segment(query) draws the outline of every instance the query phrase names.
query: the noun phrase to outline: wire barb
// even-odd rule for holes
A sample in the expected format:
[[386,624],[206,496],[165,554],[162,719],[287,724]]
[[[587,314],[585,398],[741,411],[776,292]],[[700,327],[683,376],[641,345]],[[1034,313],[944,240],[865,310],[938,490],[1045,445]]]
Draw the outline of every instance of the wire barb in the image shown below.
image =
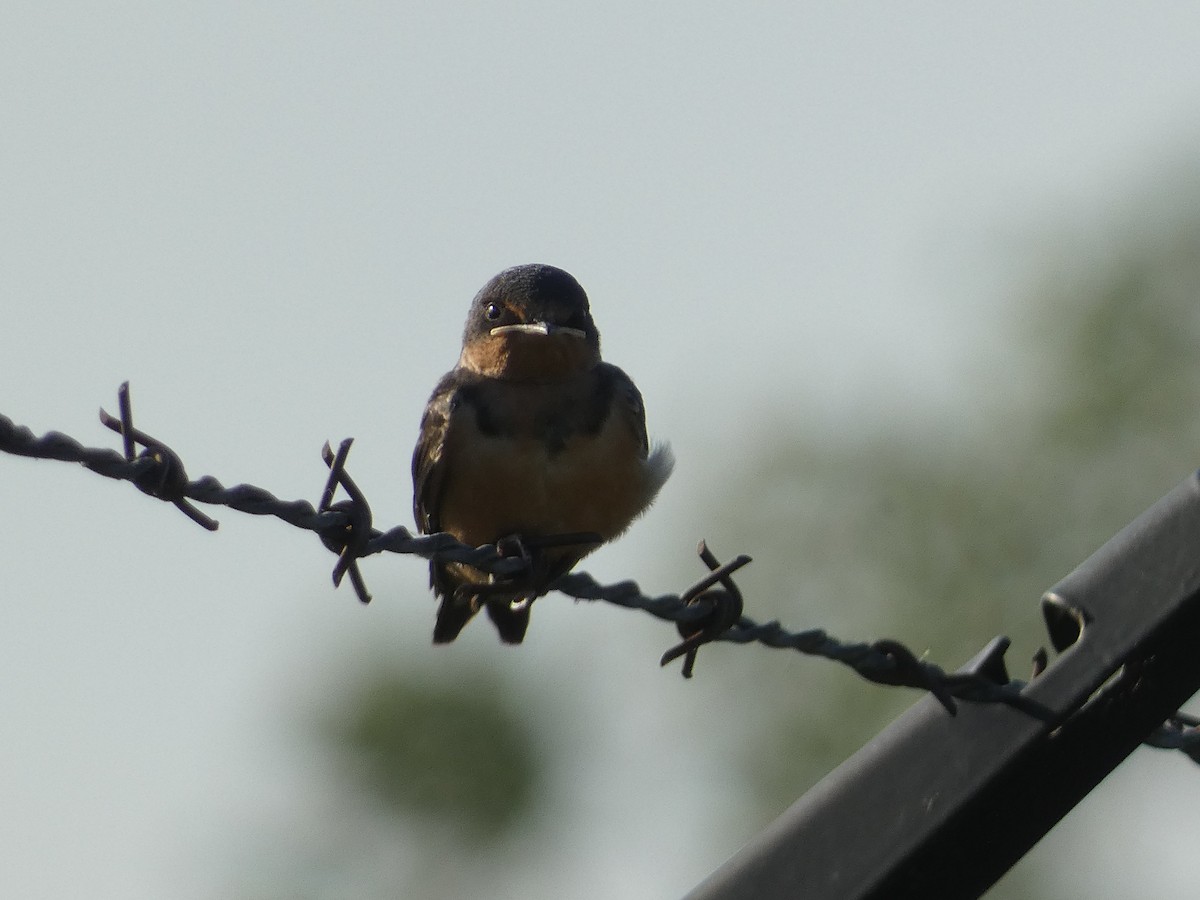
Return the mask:
[[[705,541],[700,541],[697,553],[711,572],[682,594],[679,601],[686,606],[705,609],[705,615],[693,621],[676,623],[683,641],[664,653],[659,666],[665,666],[680,656],[684,657],[682,673],[685,680],[692,677],[699,648],[704,644],[717,639],[741,619],[744,606],[742,595],[730,575],[752,561],[749,556],[741,555],[723,566],[708,548]],[[711,590],[719,582],[725,590]]]
[[[372,599],[366,587],[357,562],[366,552],[372,532],[371,512],[366,497],[346,471],[345,466],[353,438],[342,440],[336,455],[327,441],[322,448],[322,457],[329,469],[329,474],[318,505],[318,512],[336,511],[344,515],[344,520],[318,531],[322,543],[339,557],[332,574],[333,585],[338,588],[347,573],[358,598],[364,605]],[[350,498],[333,505],[332,500],[340,484]]]
[[[127,380],[121,384],[118,391],[120,418],[113,417],[102,408],[98,411],[101,423],[122,436],[125,459],[131,463],[140,458],[153,460],[154,464],[130,480],[144,493],[172,503],[193,521],[210,531],[217,531],[219,523],[199,510],[187,500],[185,494],[188,482],[182,459],[166,445],[133,426],[129,384]],[[135,441],[145,448],[139,455],[135,449]]]

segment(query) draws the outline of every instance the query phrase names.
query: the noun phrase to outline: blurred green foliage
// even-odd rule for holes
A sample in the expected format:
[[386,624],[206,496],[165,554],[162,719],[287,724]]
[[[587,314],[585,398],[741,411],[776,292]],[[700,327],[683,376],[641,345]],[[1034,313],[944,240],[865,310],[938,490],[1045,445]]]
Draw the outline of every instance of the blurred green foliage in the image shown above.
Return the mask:
[[396,816],[409,816],[462,831],[475,842],[503,834],[525,815],[541,772],[542,757],[527,723],[512,706],[513,695],[495,688],[495,679],[467,670],[450,683],[384,670],[368,672],[347,703],[331,712],[326,728],[326,740],[338,750],[336,760],[387,813]]

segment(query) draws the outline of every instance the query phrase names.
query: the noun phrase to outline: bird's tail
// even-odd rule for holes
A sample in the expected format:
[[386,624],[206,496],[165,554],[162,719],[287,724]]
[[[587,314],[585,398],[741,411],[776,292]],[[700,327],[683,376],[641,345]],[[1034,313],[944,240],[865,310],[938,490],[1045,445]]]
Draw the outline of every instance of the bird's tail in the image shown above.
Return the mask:
[[509,644],[519,644],[523,641],[530,619],[531,603],[527,601],[515,604],[506,601],[489,603],[486,606],[488,615],[495,626],[502,641]]
[[[507,600],[486,603],[486,610],[502,641],[509,644],[522,644],[530,620],[530,602],[514,604]],[[445,597],[438,608],[433,637],[433,644],[445,644],[454,641],[476,612],[476,607],[469,603],[455,602],[454,597]]]
[[454,641],[470,619],[474,616],[476,609],[471,603],[456,602],[452,595],[443,598],[438,609],[433,636],[433,644],[445,644]]

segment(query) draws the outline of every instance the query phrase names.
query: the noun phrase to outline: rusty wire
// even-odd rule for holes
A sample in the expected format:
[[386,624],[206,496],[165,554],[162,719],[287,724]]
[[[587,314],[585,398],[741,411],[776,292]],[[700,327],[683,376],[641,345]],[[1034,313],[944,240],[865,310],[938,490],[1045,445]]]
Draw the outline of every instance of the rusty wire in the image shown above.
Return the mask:
[[[171,503],[207,530],[216,530],[218,523],[192,505],[198,503],[224,507],[252,515],[272,516],[296,527],[317,533],[326,547],[339,556],[332,575],[337,586],[347,574],[360,601],[371,601],[356,561],[381,552],[415,555],[431,561],[465,563],[501,578],[518,578],[528,563],[519,558],[501,555],[494,544],[471,548],[445,533],[421,536],[400,525],[383,532],[373,527],[366,497],[345,470],[351,440],[344,440],[335,453],[327,443],[321,454],[329,470],[318,505],[302,500],[284,501],[262,488],[242,483],[228,488],[211,475],[189,481],[180,457],[166,445],[134,426],[127,382],[119,388],[119,418],[100,410],[101,423],[122,436],[123,454],[111,449],[86,447],[68,435],[53,430],[40,436],[0,414],[0,450],[15,455],[77,463],[105,477],[133,482],[141,491]],[[793,633],[774,621],[760,623],[742,614],[743,599],[731,575],[751,560],[744,555],[722,565],[702,542],[698,551],[710,574],[679,595],[646,596],[633,580],[603,585],[585,573],[567,573],[547,588],[580,600],[597,600],[642,611],[677,625],[682,641],[663,654],[661,665],[683,656],[683,677],[691,677],[699,648],[709,642],[754,643],[841,662],[872,682],[929,690],[952,715],[956,700],[1005,703],[1039,714],[1020,694],[1023,682],[1011,681],[1001,684],[977,674],[952,674],[919,658],[899,642],[842,643],[818,628]],[[1183,742],[1165,726],[1160,740]],[[339,486],[349,499],[332,502]]]

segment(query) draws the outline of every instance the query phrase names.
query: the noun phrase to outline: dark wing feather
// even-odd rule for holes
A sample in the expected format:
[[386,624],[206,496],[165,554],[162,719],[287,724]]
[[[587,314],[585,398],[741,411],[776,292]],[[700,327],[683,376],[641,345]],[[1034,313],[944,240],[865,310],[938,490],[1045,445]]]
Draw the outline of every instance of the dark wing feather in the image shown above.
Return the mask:
[[609,389],[599,393],[612,398],[612,413],[619,415],[633,432],[640,445],[642,456],[647,456],[649,452],[649,443],[645,418],[645,409],[641,393],[627,374],[618,367],[602,362],[598,368],[602,383]]
[[426,534],[440,532],[439,509],[442,486],[445,475],[444,448],[457,388],[455,373],[451,372],[442,378],[428,401],[421,421],[419,438],[412,457],[413,497],[413,511],[418,531]]
[[[460,372],[454,371],[444,376],[435,389],[426,407],[421,423],[420,434],[412,459],[412,472],[414,489],[413,510],[418,530],[426,534],[441,531],[440,508],[447,470],[444,452],[453,412],[460,407],[459,391],[462,386]],[[454,640],[476,611],[474,604],[457,600],[454,595],[455,589],[464,581],[446,564],[430,563],[430,585],[440,600],[433,636],[434,643],[447,643]],[[529,604],[513,609],[506,602],[486,604],[489,615],[504,641],[508,643],[521,643],[529,621]]]
[[[414,516],[419,532],[426,534],[442,531],[440,519],[440,504],[447,468],[444,456],[445,445],[459,385],[456,373],[452,371],[442,378],[432,394],[423,414],[419,437],[412,459],[412,472],[414,489],[413,506]],[[439,623],[442,613],[460,610],[459,605],[453,603],[453,592],[458,582],[452,579],[446,565],[430,562],[430,584],[438,597],[443,599],[439,612]],[[454,636],[471,616],[468,606],[466,615],[453,631]],[[443,640],[453,640],[452,636]]]

